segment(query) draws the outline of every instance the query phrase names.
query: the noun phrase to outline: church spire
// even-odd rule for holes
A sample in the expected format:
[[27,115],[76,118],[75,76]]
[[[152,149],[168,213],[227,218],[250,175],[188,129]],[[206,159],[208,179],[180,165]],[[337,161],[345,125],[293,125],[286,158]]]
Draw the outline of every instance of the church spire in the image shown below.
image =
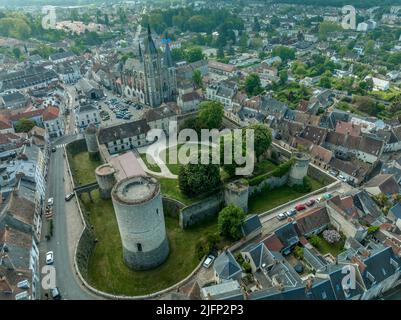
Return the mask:
[[146,40],[145,38],[145,54],[157,55],[157,50],[154,42],[151,35],[150,25],[149,23],[147,28],[148,30],[148,36]]
[[166,41],[164,55],[163,62],[166,67],[171,68],[169,67],[174,67],[174,63],[171,52],[168,39],[168,35],[166,32],[166,37],[165,39]]

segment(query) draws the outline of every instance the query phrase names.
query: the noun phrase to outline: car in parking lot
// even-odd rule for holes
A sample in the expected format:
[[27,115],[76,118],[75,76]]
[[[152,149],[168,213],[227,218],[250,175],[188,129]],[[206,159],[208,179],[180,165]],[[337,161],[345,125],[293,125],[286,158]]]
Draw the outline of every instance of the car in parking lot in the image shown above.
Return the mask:
[[211,255],[208,255],[203,264],[203,265],[205,268],[209,268],[213,263],[215,259],[215,256]]
[[287,217],[286,213],[281,213],[277,215],[277,219],[280,221],[285,220]]
[[299,204],[295,206],[296,211],[301,211],[306,209],[306,206],[303,204]]
[[314,205],[316,202],[316,200],[314,199],[309,199],[306,203],[305,202],[306,206],[310,207]]
[[54,263],[54,255],[53,251],[50,251],[46,253],[46,264],[49,265]]

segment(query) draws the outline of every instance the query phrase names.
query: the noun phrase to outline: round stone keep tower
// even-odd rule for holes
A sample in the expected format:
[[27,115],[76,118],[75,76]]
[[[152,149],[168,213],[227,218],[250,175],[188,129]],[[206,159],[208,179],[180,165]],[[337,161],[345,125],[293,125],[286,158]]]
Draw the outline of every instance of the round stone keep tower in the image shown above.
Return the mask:
[[123,255],[125,263],[131,268],[138,270],[144,270],[156,267],[163,263],[169,254],[169,245],[166,233],[160,185],[157,180],[151,177],[143,176],[134,176],[119,181],[114,187],[112,191],[112,200],[118,224],[123,246]]
[[100,194],[101,198],[104,199],[110,199],[111,197],[111,192],[116,182],[114,174],[115,174],[115,170],[111,164],[104,164],[96,168],[95,173],[97,182],[99,186]]
[[226,205],[228,205],[232,204],[237,206],[241,208],[246,212],[248,211],[248,206],[249,188],[248,183],[244,180],[237,180],[226,185],[224,194],[225,198]]
[[99,148],[97,138],[97,128],[93,124],[87,127],[84,134],[84,135],[90,159],[95,160],[99,159]]
[[295,152],[293,155],[294,163],[291,168],[290,170],[289,177],[289,185],[293,186],[291,185],[303,184],[303,180],[305,176],[307,176],[309,164],[310,162],[310,156],[304,153],[300,152]]

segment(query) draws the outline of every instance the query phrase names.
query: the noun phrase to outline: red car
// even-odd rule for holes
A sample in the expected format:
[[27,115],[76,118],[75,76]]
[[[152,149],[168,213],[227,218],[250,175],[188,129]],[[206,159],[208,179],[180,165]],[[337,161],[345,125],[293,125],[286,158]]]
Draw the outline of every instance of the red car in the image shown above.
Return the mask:
[[299,204],[295,206],[295,208],[297,211],[301,211],[306,209],[306,206],[303,204]]

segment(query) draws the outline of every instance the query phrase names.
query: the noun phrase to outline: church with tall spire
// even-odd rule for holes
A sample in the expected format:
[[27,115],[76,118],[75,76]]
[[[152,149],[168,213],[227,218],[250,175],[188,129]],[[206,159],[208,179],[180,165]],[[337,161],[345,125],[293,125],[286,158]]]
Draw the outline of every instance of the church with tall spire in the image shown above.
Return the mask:
[[148,24],[147,33],[143,42],[143,48],[139,43],[138,52],[138,58],[129,58],[125,61],[121,71],[121,91],[123,95],[153,107],[159,107],[162,103],[167,102],[175,101],[177,92],[176,67],[172,57],[170,48],[167,40],[162,55],[157,48],[152,37],[150,26]]

